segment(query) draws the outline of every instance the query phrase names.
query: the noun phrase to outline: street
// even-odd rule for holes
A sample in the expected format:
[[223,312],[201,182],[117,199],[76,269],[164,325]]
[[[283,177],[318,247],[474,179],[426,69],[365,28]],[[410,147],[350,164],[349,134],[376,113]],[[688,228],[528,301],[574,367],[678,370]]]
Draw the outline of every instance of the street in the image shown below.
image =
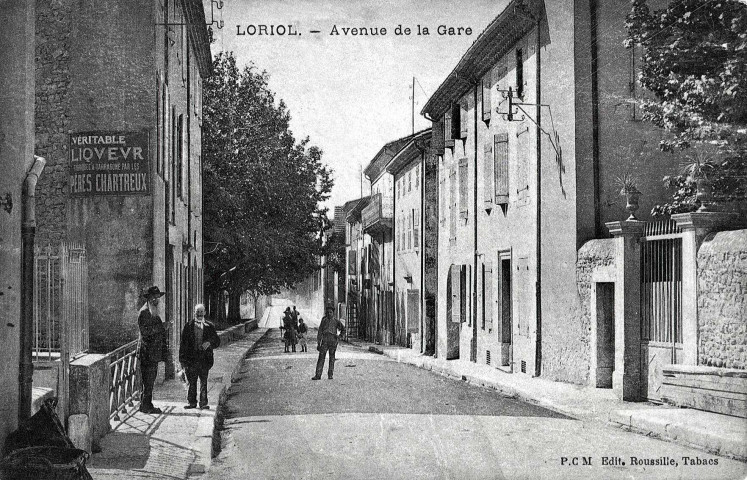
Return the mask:
[[316,358],[314,329],[310,332],[309,353],[284,353],[278,330],[273,329],[262,338],[244,362],[238,383],[233,386],[227,402],[221,452],[204,479],[336,478],[345,479],[441,478],[445,479],[586,478],[657,478],[730,479],[745,478],[745,464],[673,444],[596,424],[585,423],[528,403],[501,396],[495,392],[408,366],[345,343],[339,345],[334,380],[327,380],[326,367],[321,381],[311,381]]

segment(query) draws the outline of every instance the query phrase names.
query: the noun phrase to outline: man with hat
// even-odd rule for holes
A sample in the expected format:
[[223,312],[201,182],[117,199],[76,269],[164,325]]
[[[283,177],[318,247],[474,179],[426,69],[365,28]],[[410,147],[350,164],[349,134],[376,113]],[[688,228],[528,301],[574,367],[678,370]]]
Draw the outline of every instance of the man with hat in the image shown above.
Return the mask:
[[151,286],[143,291],[142,295],[146,301],[139,313],[138,322],[141,337],[139,353],[141,370],[142,384],[140,411],[149,414],[161,414],[162,410],[154,406],[152,402],[153,389],[158,369],[158,362],[165,361],[168,351],[166,343],[167,336],[165,327],[159,315],[159,299],[166,293],[161,291],[158,286]]
[[319,353],[315,374],[312,380],[320,380],[322,375],[327,351],[329,354],[328,379],[333,380],[336,350],[339,336],[345,334],[345,327],[343,323],[334,316],[334,307],[329,304],[326,308],[326,314],[322,319],[318,328],[317,345],[317,349]]

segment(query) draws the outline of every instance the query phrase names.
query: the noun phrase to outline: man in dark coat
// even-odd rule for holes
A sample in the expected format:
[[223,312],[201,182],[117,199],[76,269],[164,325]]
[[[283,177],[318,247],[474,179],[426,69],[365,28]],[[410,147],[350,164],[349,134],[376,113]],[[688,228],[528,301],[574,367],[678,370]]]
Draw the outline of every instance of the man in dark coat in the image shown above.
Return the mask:
[[322,319],[318,331],[317,343],[318,343],[317,349],[319,352],[315,375],[311,380],[320,380],[322,375],[326,355],[329,350],[329,356],[328,379],[333,379],[335,356],[338,340],[338,329],[342,335],[345,331],[345,327],[340,320],[334,317],[334,309],[331,305],[326,308],[326,314]]
[[166,342],[167,335],[165,326],[160,317],[159,312],[160,297],[166,294],[156,286],[152,286],[143,291],[142,295],[147,300],[139,312],[138,321],[140,333],[140,346],[139,351],[142,385],[140,411],[149,414],[159,414],[163,412],[152,404],[153,389],[158,369],[158,362],[165,361],[168,354],[168,350]]
[[188,403],[185,409],[197,408],[197,380],[200,380],[200,388],[199,409],[209,409],[208,403],[207,388],[208,373],[214,362],[213,349],[219,347],[220,340],[213,325],[205,320],[205,307],[201,303],[195,306],[194,318],[184,326],[181,335],[181,342],[179,352],[179,360],[184,370],[189,384],[187,397]]
[[283,326],[285,330],[285,353],[289,352],[288,348],[292,346],[292,352],[296,352],[297,336],[297,322],[294,323],[293,316],[290,307],[287,307],[284,313],[283,322]]

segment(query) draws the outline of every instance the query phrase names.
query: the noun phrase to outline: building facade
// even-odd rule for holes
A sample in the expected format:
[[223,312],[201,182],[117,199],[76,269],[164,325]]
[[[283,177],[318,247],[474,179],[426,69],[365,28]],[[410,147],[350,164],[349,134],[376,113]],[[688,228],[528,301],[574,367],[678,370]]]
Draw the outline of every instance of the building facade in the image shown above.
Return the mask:
[[589,239],[608,236],[604,224],[627,217],[616,180],[627,173],[638,174],[638,189],[643,192],[639,217],[645,220],[652,205],[667,197],[660,178],[675,170],[681,160],[673,156],[662,157],[655,147],[664,134],[641,121],[633,101],[640,92],[636,84],[636,49],[624,49],[626,7],[614,2],[544,2],[531,0],[509,2],[467,51],[422,110],[433,122],[434,148],[440,156],[438,170],[438,325],[436,349],[438,356],[488,364],[507,371],[581,384],[589,382],[590,354],[589,326],[579,318],[580,301],[576,283],[577,249]]
[[69,0],[57,1],[38,1],[36,28],[36,152],[49,158],[49,172],[39,184],[39,242],[56,245],[61,241],[73,241],[85,246],[88,262],[88,288],[91,350],[104,353],[137,337],[137,312],[142,304],[141,289],[155,283],[168,293],[162,302],[165,320],[171,322],[171,347],[176,352],[180,327],[189,317],[194,304],[202,300],[202,208],[201,153],[202,85],[213,67],[203,6],[199,0],[110,0],[94,4]]

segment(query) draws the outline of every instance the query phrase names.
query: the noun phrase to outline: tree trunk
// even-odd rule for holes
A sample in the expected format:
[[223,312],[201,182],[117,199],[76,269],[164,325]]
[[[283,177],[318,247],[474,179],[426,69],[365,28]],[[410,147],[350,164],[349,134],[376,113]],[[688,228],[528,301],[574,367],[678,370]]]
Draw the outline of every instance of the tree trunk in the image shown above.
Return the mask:
[[229,322],[234,323],[239,323],[241,320],[240,305],[240,301],[241,293],[237,292],[231,291],[228,296],[229,303],[228,314],[228,318]]

